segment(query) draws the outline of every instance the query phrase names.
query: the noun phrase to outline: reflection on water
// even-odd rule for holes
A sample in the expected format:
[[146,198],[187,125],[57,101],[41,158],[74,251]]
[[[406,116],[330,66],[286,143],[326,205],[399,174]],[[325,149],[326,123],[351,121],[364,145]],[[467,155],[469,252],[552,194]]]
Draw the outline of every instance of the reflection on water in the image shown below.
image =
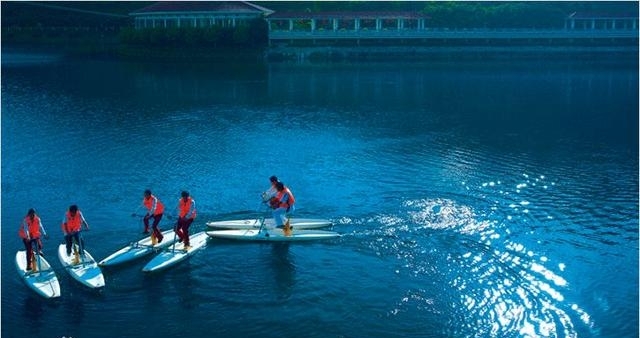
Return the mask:
[[284,243],[272,243],[272,252],[271,256],[272,260],[272,268],[274,275],[274,280],[277,290],[278,298],[285,299],[289,299],[296,283],[295,269],[296,270],[294,261],[289,251],[290,243],[282,242]]

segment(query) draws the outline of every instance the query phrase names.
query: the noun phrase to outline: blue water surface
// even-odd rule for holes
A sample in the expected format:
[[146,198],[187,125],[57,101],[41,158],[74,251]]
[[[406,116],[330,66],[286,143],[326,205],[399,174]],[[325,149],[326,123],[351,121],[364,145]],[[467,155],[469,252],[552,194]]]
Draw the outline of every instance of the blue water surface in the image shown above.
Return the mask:
[[[68,59],[60,56],[5,53],[2,57],[1,137],[2,337],[172,337],[177,336],[280,337],[638,337],[638,56],[508,58],[479,60],[455,57],[421,62],[222,64],[137,63]],[[68,205],[79,204],[92,228],[84,234],[88,250],[99,260],[141,236],[141,220],[131,217],[148,187],[172,210],[182,190],[188,190],[197,202],[199,213],[191,232],[206,230],[206,221],[267,216],[258,199],[274,173],[291,188],[297,199],[296,217],[331,219],[342,238],[327,241],[285,244],[240,243],[215,240],[189,260],[166,271],[150,275],[140,272],[148,258],[105,271],[106,287],[97,293],[75,282],[58,262],[55,249],[62,238],[60,223]],[[32,206],[37,209],[49,234],[43,250],[60,278],[62,297],[44,300],[25,286],[15,270],[15,252],[23,247],[17,233],[21,219]],[[165,230],[174,225],[165,217],[160,226]]]

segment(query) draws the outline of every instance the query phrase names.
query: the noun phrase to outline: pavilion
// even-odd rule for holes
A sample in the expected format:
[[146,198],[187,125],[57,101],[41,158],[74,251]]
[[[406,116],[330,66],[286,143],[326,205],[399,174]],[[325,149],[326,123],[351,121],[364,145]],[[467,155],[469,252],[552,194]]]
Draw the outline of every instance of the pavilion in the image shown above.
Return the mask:
[[134,18],[135,29],[150,28],[193,27],[208,27],[212,26],[233,27],[243,24],[255,19],[261,19],[273,13],[271,10],[245,1],[161,1],[135,11],[129,14]]

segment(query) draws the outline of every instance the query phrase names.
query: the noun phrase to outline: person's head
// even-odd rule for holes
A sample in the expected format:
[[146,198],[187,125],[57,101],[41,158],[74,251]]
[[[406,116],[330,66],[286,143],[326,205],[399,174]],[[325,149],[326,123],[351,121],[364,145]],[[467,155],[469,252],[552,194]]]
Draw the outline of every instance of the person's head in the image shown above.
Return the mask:
[[35,209],[31,208],[28,211],[27,215],[31,218],[34,218],[35,216]]
[[277,191],[282,191],[284,188],[284,184],[282,182],[278,182],[277,181],[276,186]]
[[278,182],[279,181],[277,177],[274,175],[275,176],[271,176],[269,179],[272,184],[274,184]]
[[181,196],[183,199],[187,199],[189,197],[189,193],[187,191],[183,191],[181,192]]
[[73,216],[78,210],[78,209],[77,205],[72,205],[69,207],[69,211]]
[[144,196],[145,198],[149,198],[150,197],[152,193],[151,190],[147,189],[144,192]]

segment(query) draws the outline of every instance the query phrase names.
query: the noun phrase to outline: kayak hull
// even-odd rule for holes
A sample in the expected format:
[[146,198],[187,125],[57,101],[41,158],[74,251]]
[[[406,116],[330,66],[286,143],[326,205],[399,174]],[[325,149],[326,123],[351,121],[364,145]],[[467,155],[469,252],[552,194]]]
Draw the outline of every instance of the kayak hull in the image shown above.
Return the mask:
[[[213,221],[207,222],[207,226],[214,229],[260,229],[262,219],[238,219],[236,220]],[[293,229],[297,229],[301,230],[306,229],[315,229],[329,227],[334,224],[329,220],[323,219],[299,218],[290,218],[290,224]],[[271,218],[266,218],[264,221],[264,228],[271,229],[275,228],[275,221]]]
[[124,247],[105,258],[98,263],[99,266],[106,267],[123,264],[137,259],[145,257],[158,250],[170,246],[175,240],[174,231],[170,229],[163,232],[163,241],[154,245],[151,245],[151,238],[148,236],[136,242],[134,242]]
[[187,259],[206,246],[209,237],[203,231],[202,232],[190,235],[190,248],[185,251],[183,243],[176,243],[169,247],[165,248],[162,252],[157,255],[142,268],[142,271],[147,273],[161,271],[173,266]]
[[16,252],[16,266],[19,274],[28,287],[44,298],[56,298],[61,296],[61,291],[59,281],[56,274],[53,270],[48,262],[41,255],[37,255],[38,265],[37,263],[38,268],[36,272],[27,269],[26,256],[26,250]]
[[330,239],[337,238],[341,236],[339,233],[331,231],[317,230],[293,230],[290,235],[285,235],[282,229],[265,230],[259,231],[261,230],[248,229],[250,230],[223,230],[207,231],[206,233],[209,237],[223,239],[245,241],[279,242],[308,241]]
[[80,256],[80,262],[76,264],[73,262],[74,258],[74,254],[72,251],[71,255],[67,256],[66,251],[66,244],[59,244],[58,256],[61,263],[65,269],[75,280],[88,287],[94,289],[105,287],[105,279],[99,266],[89,252],[85,248],[84,254]]

